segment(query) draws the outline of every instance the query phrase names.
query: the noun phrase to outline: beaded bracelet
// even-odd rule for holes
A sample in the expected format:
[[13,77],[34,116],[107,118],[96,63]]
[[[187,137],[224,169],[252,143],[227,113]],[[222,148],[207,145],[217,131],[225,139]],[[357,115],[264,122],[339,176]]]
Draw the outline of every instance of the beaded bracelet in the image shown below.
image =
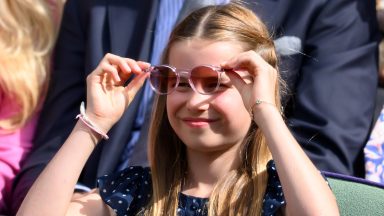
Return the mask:
[[79,113],[76,117],[76,119],[80,119],[85,125],[98,134],[102,136],[103,139],[108,140],[109,138],[109,136],[105,133],[100,130],[87,116],[85,113],[85,106],[83,101],[82,100],[80,107],[80,115]]

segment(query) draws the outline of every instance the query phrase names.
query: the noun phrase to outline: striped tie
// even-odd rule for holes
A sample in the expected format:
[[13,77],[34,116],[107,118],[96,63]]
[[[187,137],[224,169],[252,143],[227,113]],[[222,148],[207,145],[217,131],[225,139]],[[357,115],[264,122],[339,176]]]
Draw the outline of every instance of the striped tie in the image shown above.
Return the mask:
[[366,179],[376,182],[380,183],[384,183],[384,108],[383,108],[377,120],[371,133],[368,141],[364,149],[365,161]]

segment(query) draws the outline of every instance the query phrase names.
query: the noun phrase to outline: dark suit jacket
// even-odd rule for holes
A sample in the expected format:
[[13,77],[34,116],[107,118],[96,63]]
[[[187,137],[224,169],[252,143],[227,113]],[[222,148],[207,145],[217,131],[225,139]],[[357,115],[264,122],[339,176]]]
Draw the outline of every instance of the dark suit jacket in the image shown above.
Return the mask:
[[287,82],[290,89],[285,113],[292,132],[318,169],[345,174],[362,176],[364,172],[362,153],[371,125],[373,115],[377,82],[377,47],[379,39],[374,1],[354,0],[338,0],[326,1],[310,0],[304,1],[286,0],[266,1],[250,4],[266,23],[277,39],[282,36],[294,36],[300,38],[302,43],[302,53],[286,56],[282,56],[280,69],[282,76]]
[[[286,111],[288,123],[299,142],[319,169],[347,174],[354,174],[354,165],[367,137],[373,115],[375,91],[377,80],[377,35],[374,5],[374,1],[358,0],[334,0],[330,1],[314,0],[299,1],[291,0],[259,0],[246,2],[263,19],[276,38],[283,36],[293,36],[300,39],[302,48],[300,53],[282,57],[281,71],[290,88]],[[155,0],[130,1],[126,0],[68,0],[65,11],[55,53],[54,67],[49,90],[42,112],[35,140],[35,148],[26,161],[15,182],[14,209],[16,209],[29,188],[35,179],[62,144],[74,126],[81,101],[85,101],[85,79],[107,52],[142,60],[149,60],[157,4]],[[130,138],[130,132],[138,107],[141,91],[122,118],[109,133],[110,139],[99,144],[86,165],[79,181],[94,188],[96,176],[114,172],[124,146]],[[145,132],[141,144],[137,145],[132,164],[145,164]]]

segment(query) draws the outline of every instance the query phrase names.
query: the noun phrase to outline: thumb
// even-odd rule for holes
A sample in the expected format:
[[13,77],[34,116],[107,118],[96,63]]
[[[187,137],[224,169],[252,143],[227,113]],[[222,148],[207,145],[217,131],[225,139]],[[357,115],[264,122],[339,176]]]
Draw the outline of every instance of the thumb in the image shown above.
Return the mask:
[[143,85],[146,79],[149,75],[148,73],[140,73],[142,74],[138,74],[125,88],[124,91],[126,99],[126,108],[130,104],[139,90]]

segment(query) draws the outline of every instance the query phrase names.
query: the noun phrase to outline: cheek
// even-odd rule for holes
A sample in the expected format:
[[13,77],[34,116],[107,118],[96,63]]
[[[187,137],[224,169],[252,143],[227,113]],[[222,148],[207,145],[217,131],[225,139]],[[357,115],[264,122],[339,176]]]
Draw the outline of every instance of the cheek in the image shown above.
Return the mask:
[[227,91],[220,95],[214,100],[213,104],[216,110],[222,114],[225,118],[227,122],[231,127],[232,128],[245,128],[246,131],[248,131],[249,126],[251,122],[251,119],[248,111],[245,107],[242,99],[241,96],[238,91]]
[[166,102],[167,112],[168,117],[171,122],[175,117],[176,113],[182,106],[184,102],[183,103],[183,98],[185,99],[185,97],[182,97],[179,94],[173,93],[169,95],[168,94]]

